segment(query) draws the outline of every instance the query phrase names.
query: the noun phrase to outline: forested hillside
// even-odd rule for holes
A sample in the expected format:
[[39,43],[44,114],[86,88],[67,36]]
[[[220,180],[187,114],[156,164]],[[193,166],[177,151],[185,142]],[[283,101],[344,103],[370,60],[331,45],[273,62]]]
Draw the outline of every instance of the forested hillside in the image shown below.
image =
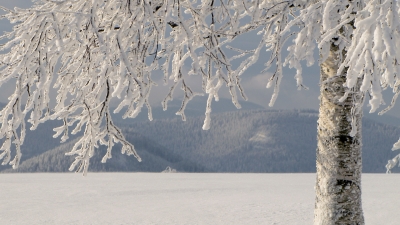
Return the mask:
[[[106,152],[106,148],[103,146],[97,151],[91,160],[89,171],[116,172],[138,171],[155,172],[159,172],[163,170],[168,166],[177,169],[178,171],[195,172],[211,172],[195,162],[187,160],[179,155],[173,153],[168,149],[152,141],[135,132],[131,132],[126,135],[127,140],[135,144],[135,148],[142,158],[143,162],[138,162],[134,157],[130,157],[121,154],[119,150],[121,146],[116,145],[113,153],[113,157],[106,162],[108,163],[101,163],[102,158]],[[65,153],[70,151],[77,140],[73,140],[69,142],[25,161],[21,164],[17,170],[8,169],[4,172],[66,172],[70,166],[74,159],[74,156],[65,156]]]
[[[317,112],[312,110],[289,111],[269,110],[258,110],[256,111],[243,111],[220,114],[214,116],[211,129],[207,131],[201,130],[202,118],[191,119],[184,123],[176,119],[172,120],[155,121],[154,123],[139,123],[125,130],[126,134],[132,131],[139,132],[163,145],[186,158],[194,160],[212,170],[224,172],[315,172],[315,160],[317,116]],[[366,118],[363,122],[363,172],[385,172],[386,161],[396,154],[390,151],[392,144],[399,138],[400,129],[392,126],[377,123]]]
[[[113,157],[105,165],[100,162],[102,157],[105,152],[105,148],[101,148],[91,161],[90,171],[146,171],[159,172],[169,166],[179,171],[190,172],[315,172],[315,161],[317,112],[312,110],[249,110],[214,114],[212,118],[212,126],[208,132],[201,129],[204,117],[191,117],[184,123],[180,118],[157,120],[150,122],[135,122],[125,123],[122,129],[126,136],[135,146],[144,161],[140,163],[132,157],[120,154],[119,150],[120,146],[114,146]],[[367,119],[363,121],[363,172],[385,172],[386,161],[396,154],[390,151],[392,145],[400,135],[400,129],[393,126],[381,124]],[[74,157],[63,155],[72,148],[73,141],[37,155],[23,162],[17,172],[66,172]]]
[[214,115],[212,122],[212,128],[208,131],[201,130],[203,118],[192,118],[185,122],[181,122],[177,119],[158,121],[151,123],[139,123],[129,128],[124,129],[125,134],[136,131],[165,146],[185,158],[194,160],[209,169],[222,172],[311,172],[315,167],[316,117],[314,111],[306,111],[299,113],[295,111],[240,111]]
[[[237,109],[233,104],[231,99],[220,98],[218,102],[213,102],[212,110],[212,114],[216,114],[226,112],[232,112],[252,110],[260,110],[265,108],[257,104],[249,102],[243,101],[238,101],[241,105],[241,109]],[[167,119],[171,119],[176,118],[180,119],[181,117],[176,115],[176,112],[180,109],[182,104],[181,100],[176,99],[168,103],[168,107],[165,112],[160,104],[152,107],[152,114],[154,120]],[[185,114],[188,117],[199,117],[204,116],[205,111],[207,103],[207,97],[197,96],[188,103],[186,107]],[[143,109],[143,111],[136,118],[132,119],[122,119],[122,115],[125,113],[124,108],[117,114],[113,114],[113,119],[116,124],[124,124],[128,123],[137,122],[148,121],[147,109]]]
[[[52,130],[56,127],[61,125],[63,121],[59,121],[48,121],[44,124],[40,124],[36,130],[32,131],[29,129],[31,124],[27,123],[27,134],[23,145],[21,146],[22,156],[21,162],[36,156],[60,146],[60,138],[55,138],[51,137],[56,133]],[[163,111],[161,105],[159,106],[153,107],[153,118],[156,120],[168,118],[181,118],[174,114],[179,110],[181,102],[179,100],[175,100],[170,103],[167,111]],[[206,97],[197,97],[187,105],[186,115],[189,117],[194,117],[204,115],[204,111],[206,103]],[[122,119],[122,117],[124,110],[121,110],[121,112],[113,116],[115,124],[122,125],[135,123],[137,122],[148,121],[147,112],[140,113],[138,117],[134,119]],[[232,104],[231,100],[222,98],[213,108],[213,113],[219,113],[229,111],[238,111]],[[241,100],[242,110],[258,109],[262,109],[262,107],[256,104],[249,102],[242,102]],[[0,164],[0,171],[9,168],[8,165],[4,166]],[[71,140],[80,135],[79,134],[75,135],[70,135]],[[0,110],[6,105],[0,102]]]

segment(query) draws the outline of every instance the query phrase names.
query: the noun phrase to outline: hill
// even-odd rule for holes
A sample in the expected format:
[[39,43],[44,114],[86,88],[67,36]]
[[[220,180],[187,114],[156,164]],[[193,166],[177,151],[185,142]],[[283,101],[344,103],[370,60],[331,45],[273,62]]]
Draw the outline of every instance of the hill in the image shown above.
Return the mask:
[[[61,146],[59,137],[56,139],[52,137],[55,132],[52,130],[56,127],[60,126],[63,122],[55,120],[57,121],[48,121],[39,125],[37,129],[33,131],[29,130],[30,124],[27,122],[27,133],[24,144],[21,147],[22,154],[21,163],[22,163],[26,160],[36,157],[48,151],[51,151]],[[153,117],[155,120],[171,118],[179,118],[181,117],[174,114],[179,110],[181,102],[176,99],[169,103],[167,111],[163,111],[161,105],[153,107]],[[189,117],[203,116],[205,111],[206,99],[205,97],[196,97],[187,105],[186,116]],[[145,108],[142,113],[140,113],[136,119],[122,119],[122,117],[124,110],[117,114],[113,115],[114,122],[120,126],[128,124],[132,124],[143,121],[148,121],[147,112]],[[221,98],[219,102],[213,106],[213,114],[231,111],[238,111],[232,103],[230,99],[225,99]],[[249,102],[240,101],[243,110],[259,109],[263,109],[262,106]],[[0,165],[0,171],[9,169],[9,165]],[[0,102],[0,110],[6,105]],[[70,138],[75,138],[80,135],[70,135]],[[46,157],[52,155],[47,152]],[[69,151],[66,147],[64,152]],[[60,156],[61,158],[65,158],[64,156]]]
[[[236,112],[246,110],[262,110],[266,108],[252,102],[242,101],[238,101],[241,105],[241,109],[237,109],[233,104],[231,99],[220,98],[218,102],[213,101],[212,110],[212,114],[215,114],[227,112]],[[168,103],[168,107],[165,112],[160,104],[156,106],[152,106],[152,114],[154,120],[171,119],[177,118],[181,120],[181,117],[176,115],[176,112],[180,110],[181,104],[181,100],[175,99]],[[204,116],[206,108],[207,97],[199,96],[194,98],[187,104],[185,112],[186,117],[195,117]],[[144,107],[141,112],[136,118],[132,119],[122,119],[122,115],[125,113],[124,108],[118,113],[113,115],[113,119],[116,124],[122,125],[127,123],[138,122],[143,122],[148,121],[148,112],[146,107]]]
[[[204,117],[190,117],[186,123],[177,118],[125,124],[122,129],[129,141],[134,144],[144,162],[139,163],[132,157],[128,157],[119,153],[119,146],[114,146],[113,158],[105,164],[100,163],[102,157],[105,152],[105,148],[101,148],[91,161],[90,171],[161,171],[169,166],[179,171],[192,172],[303,172],[315,172],[315,159],[317,120],[317,112],[313,110],[252,110],[248,111],[229,112],[212,115],[212,125],[209,131],[201,130]],[[385,172],[386,161],[391,158],[397,153],[390,151],[392,144],[400,137],[400,128],[375,122],[364,118],[363,125],[363,172]],[[20,169],[14,172],[66,172],[73,158],[68,159],[64,154],[72,148],[73,142],[69,142],[58,147],[40,154],[21,163]]]
[[[315,172],[315,160],[317,121],[317,112],[313,110],[296,110],[292,111],[266,110],[259,110],[255,111],[248,111],[232,112],[214,115],[210,131],[201,131],[203,118],[192,118],[184,123],[177,120],[178,119],[139,123],[129,128],[125,128],[125,132],[136,131],[170,149],[188,159],[193,160],[211,170],[222,172]],[[400,135],[400,128],[375,122],[368,119],[363,119],[363,172],[385,172],[385,167],[387,160],[392,158],[397,152],[389,151]]]
[[[134,132],[131,132],[126,135],[127,140],[135,144],[135,148],[142,158],[143,161],[139,163],[134,157],[123,155],[116,149],[121,149],[121,146],[116,145],[111,159],[108,160],[107,163],[101,163],[102,158],[106,152],[106,148],[102,145],[92,158],[90,162],[90,167],[89,171],[96,172],[130,172],[135,171],[158,172],[162,171],[168,166],[178,170],[178,171],[193,172],[211,172],[193,162],[186,160],[180,156],[173,153],[164,147],[157,144]],[[17,170],[9,169],[4,170],[3,172],[67,172],[71,164],[74,160],[74,156],[65,156],[65,153],[70,151],[77,140],[72,140],[53,149],[31,158],[21,163]]]

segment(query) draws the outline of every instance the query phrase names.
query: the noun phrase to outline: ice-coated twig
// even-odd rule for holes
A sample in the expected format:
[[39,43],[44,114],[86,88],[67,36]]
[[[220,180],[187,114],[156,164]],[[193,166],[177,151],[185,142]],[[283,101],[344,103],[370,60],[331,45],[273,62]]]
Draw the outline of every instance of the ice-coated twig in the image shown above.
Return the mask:
[[[114,113],[123,110],[123,118],[136,117],[145,105],[148,109],[148,118],[152,119],[149,97],[152,89],[156,84],[152,79],[152,71],[159,69],[163,71],[165,85],[172,79],[170,90],[162,104],[165,109],[180,84],[183,93],[182,105],[177,113],[185,120],[185,107],[193,97],[204,93],[208,96],[203,129],[210,128],[212,99],[219,100],[219,90],[225,85],[229,91],[234,105],[239,108],[238,91],[243,99],[247,98],[241,84],[241,77],[247,69],[260,59],[260,53],[265,49],[271,53],[269,60],[265,60],[265,71],[275,66],[274,74],[266,79],[267,87],[275,89],[270,101],[271,107],[278,97],[284,66],[296,69],[295,78],[299,89],[306,89],[302,76],[302,62],[309,66],[315,64],[314,51],[319,48],[320,62],[326,61],[332,45],[336,46],[341,62],[339,73],[347,71],[347,90],[371,94],[370,104],[372,113],[383,104],[382,89],[391,88],[395,91],[392,103],[383,113],[393,106],[398,94],[400,63],[400,41],[399,2],[394,0],[343,1],[339,0],[270,0],[266,1],[228,0],[111,0],[107,1],[93,0],[69,0],[57,1],[39,0],[29,9],[8,9],[1,7],[6,13],[3,17],[15,24],[12,31],[4,34],[0,39],[9,39],[0,49],[0,86],[14,82],[16,87],[7,104],[0,112],[0,137],[3,141],[0,150],[0,158],[3,164],[11,163],[17,169],[21,156],[20,147],[24,141],[27,120],[35,130],[39,124],[51,119],[63,120],[63,125],[55,129],[55,137],[62,134],[61,140],[66,141],[72,135],[84,130],[83,136],[69,153],[77,155],[71,170],[78,166],[78,171],[87,172],[90,159],[99,143],[109,146],[102,162],[111,157],[111,149],[115,142],[123,143],[123,153],[132,154],[141,159],[111,120],[109,102],[114,99],[120,102]],[[259,44],[253,49],[241,49],[233,43],[237,37],[251,31],[258,31]],[[189,76],[201,76],[203,93],[196,93],[187,81]],[[50,109],[51,83],[57,91],[55,107]],[[286,59],[283,54],[285,42],[290,42]],[[361,90],[355,90],[358,79],[362,80]],[[16,154],[11,154],[11,144],[16,146]],[[237,66],[233,62],[239,59],[243,61]],[[229,58],[226,51],[235,52]]]

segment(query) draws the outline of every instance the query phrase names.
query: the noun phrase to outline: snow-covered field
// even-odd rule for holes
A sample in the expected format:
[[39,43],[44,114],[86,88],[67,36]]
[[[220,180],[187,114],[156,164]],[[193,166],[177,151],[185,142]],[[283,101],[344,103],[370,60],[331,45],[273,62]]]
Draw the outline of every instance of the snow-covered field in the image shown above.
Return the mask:
[[[36,224],[44,225],[101,224],[207,224],[280,224],[284,225],[297,224],[303,225],[312,224],[313,216],[315,174],[197,174],[181,173],[171,174],[139,173],[89,173],[88,178],[75,174],[0,174],[0,224],[14,225],[27,224],[31,225]],[[363,174],[363,202],[366,224],[399,224],[400,196],[400,175],[372,174]]]

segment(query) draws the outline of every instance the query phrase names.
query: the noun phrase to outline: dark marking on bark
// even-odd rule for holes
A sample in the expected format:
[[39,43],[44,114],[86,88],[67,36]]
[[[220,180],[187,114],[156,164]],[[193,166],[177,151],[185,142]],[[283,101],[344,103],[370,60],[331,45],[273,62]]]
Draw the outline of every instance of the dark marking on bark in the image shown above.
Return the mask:
[[338,179],[337,181],[337,185],[344,187],[347,186],[351,186],[353,182],[354,181],[348,180]]
[[353,137],[352,137],[348,135],[340,135],[335,137],[338,138],[340,142],[345,143],[352,143],[353,141]]

